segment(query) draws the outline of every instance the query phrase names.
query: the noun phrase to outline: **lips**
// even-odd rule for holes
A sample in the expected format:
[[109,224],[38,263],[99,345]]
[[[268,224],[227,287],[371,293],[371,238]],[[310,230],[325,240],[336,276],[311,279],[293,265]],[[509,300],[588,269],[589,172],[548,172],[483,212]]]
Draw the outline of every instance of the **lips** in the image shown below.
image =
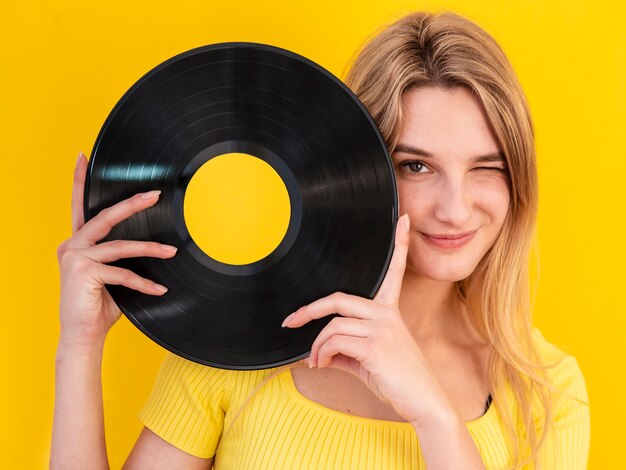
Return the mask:
[[476,231],[469,232],[465,232],[460,234],[426,234],[422,232],[419,232],[423,239],[430,244],[438,248],[449,249],[460,248],[469,242],[475,235]]

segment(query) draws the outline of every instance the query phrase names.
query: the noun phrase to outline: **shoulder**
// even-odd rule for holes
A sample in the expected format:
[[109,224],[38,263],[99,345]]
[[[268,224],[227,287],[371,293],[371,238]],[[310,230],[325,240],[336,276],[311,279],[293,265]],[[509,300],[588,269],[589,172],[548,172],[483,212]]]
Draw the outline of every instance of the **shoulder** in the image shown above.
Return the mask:
[[547,376],[553,386],[557,389],[555,398],[557,405],[555,420],[561,418],[565,415],[577,409],[583,409],[588,408],[589,404],[588,394],[585,377],[576,357],[564,351],[546,339],[536,326],[533,330],[533,340],[541,359],[542,363],[547,366],[546,371]]
[[215,453],[225,425],[229,420],[233,409],[234,417],[250,397],[281,369],[235,371],[204,365],[166,351],[150,395],[138,413],[138,417],[145,426],[164,440],[190,454],[202,458],[212,457]]
[[235,371],[204,365],[167,351],[166,352],[152,389],[138,416],[145,426],[171,444],[193,455],[205,458],[213,456],[222,432],[226,415],[232,409],[237,410],[246,399],[271,374],[272,370]]
[[538,328],[533,328],[533,340],[542,361],[548,368],[546,369],[548,376],[559,389],[568,393],[574,393],[582,400],[587,401],[587,392],[585,384],[585,380],[583,372],[576,357],[564,351],[546,339]]
[[205,399],[215,402],[219,396],[222,400],[222,405],[226,410],[233,399],[237,401],[243,397],[247,396],[263,383],[266,379],[276,373],[277,369],[251,370],[232,370],[215,367],[199,363],[167,351],[157,378],[157,388],[185,388],[188,394],[192,395],[199,399]]

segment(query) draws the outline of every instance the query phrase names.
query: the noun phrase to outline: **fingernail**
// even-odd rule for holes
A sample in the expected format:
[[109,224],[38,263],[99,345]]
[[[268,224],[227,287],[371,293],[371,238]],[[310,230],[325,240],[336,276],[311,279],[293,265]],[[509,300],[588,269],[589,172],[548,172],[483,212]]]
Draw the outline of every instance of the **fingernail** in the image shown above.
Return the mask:
[[288,315],[284,320],[282,324],[282,327],[286,327],[288,325],[292,318],[294,314],[293,312],[292,314]]
[[410,227],[410,222],[409,218],[408,213],[406,213],[403,215],[404,221],[403,219],[403,224],[404,230],[408,232]]
[[154,190],[144,193],[143,193],[141,197],[144,199],[149,199],[154,198],[160,195],[161,191],[159,190]]
[[81,150],[78,155],[76,162],[76,164],[77,166],[81,159],[81,157],[82,159],[84,155],[82,151],[83,150]]
[[163,293],[167,292],[168,290],[165,286],[155,283],[154,284],[154,288],[159,291]]
[[163,244],[161,244],[161,248],[165,250],[166,251],[171,252],[175,252],[177,251],[177,247],[169,245]]

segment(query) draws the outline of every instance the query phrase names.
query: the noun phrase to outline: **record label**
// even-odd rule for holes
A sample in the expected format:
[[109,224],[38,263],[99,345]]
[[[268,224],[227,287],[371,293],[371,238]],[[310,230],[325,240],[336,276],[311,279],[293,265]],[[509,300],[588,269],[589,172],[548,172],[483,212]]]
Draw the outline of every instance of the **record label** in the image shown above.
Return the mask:
[[281,242],[287,231],[291,211],[288,190],[277,172],[263,160],[250,155],[238,153],[231,153],[211,158],[193,175],[186,189],[184,199],[184,221],[194,243],[207,255],[222,263],[240,265],[253,263],[269,255]]

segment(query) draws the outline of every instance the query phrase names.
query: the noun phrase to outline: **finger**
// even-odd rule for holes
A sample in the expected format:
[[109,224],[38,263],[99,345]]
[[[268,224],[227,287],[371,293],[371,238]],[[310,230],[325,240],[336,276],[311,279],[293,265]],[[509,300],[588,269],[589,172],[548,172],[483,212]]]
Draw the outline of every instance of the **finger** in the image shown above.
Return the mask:
[[72,234],[76,233],[84,224],[83,200],[84,198],[84,187],[86,175],[86,171],[88,162],[85,156],[81,151],[75,166],[71,206],[72,210]]
[[331,364],[333,357],[339,354],[350,357],[361,363],[366,356],[367,348],[367,341],[363,338],[359,338],[350,336],[336,335],[328,339],[319,349],[317,362],[316,366],[320,368],[326,367]]
[[97,263],[93,263],[92,271],[92,275],[100,284],[121,285],[140,292],[151,295],[162,295],[168,290],[166,287],[148,279],[142,277],[127,269]]
[[107,263],[124,258],[143,257],[170,258],[176,254],[177,248],[170,245],[161,244],[156,242],[149,242],[130,240],[117,240],[103,243],[86,248],[75,250],[80,254],[100,263]]
[[313,343],[311,348],[310,361],[313,365],[317,363],[318,351],[319,347],[327,341],[332,335],[341,335],[357,337],[365,337],[369,336],[370,332],[366,321],[351,318],[337,317],[331,320],[321,331]]
[[393,255],[384,279],[377,293],[373,299],[377,302],[396,307],[398,306],[400,293],[405,269],[410,237],[409,228],[410,230],[410,220],[407,212],[397,220],[399,221],[396,225],[395,240]]
[[88,221],[80,231],[74,238],[74,243],[79,246],[90,246],[95,244],[106,236],[115,225],[137,213],[155,204],[159,198],[160,190],[143,193],[139,193],[127,199],[121,201],[112,206],[105,208],[97,215]]
[[352,358],[341,354],[333,355],[329,364],[324,367],[328,368],[332,368],[344,371],[349,373],[355,376],[360,378],[359,374],[359,370],[360,366],[359,362]]
[[317,300],[300,308],[284,319],[283,327],[299,327],[307,323],[312,320],[322,318],[331,314],[337,313],[345,317],[358,318],[364,319],[371,318],[375,315],[374,306],[371,300],[361,297],[340,292],[335,293]]

